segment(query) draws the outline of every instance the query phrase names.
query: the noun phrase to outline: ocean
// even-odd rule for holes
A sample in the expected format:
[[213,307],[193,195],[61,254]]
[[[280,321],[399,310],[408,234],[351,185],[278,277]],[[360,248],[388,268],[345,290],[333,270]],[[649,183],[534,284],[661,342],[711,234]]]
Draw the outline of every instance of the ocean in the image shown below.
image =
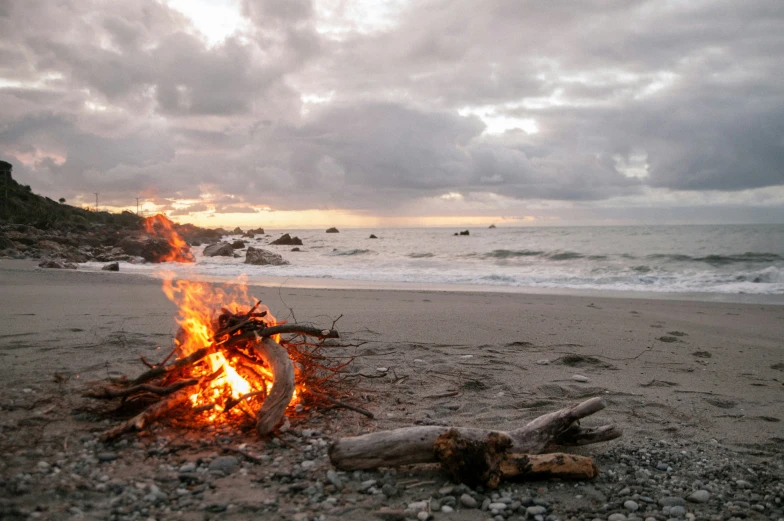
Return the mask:
[[[441,228],[371,229],[345,229],[330,235],[323,230],[268,230],[268,235],[247,241],[248,245],[273,250],[291,263],[284,266],[254,266],[244,264],[244,250],[237,250],[239,258],[203,257],[203,246],[194,248],[196,264],[140,265],[121,263],[121,271],[152,275],[164,268],[175,272],[178,276],[223,281],[245,275],[249,283],[313,287],[478,290],[583,294],[625,294],[633,296],[688,297],[710,300],[741,300],[761,302],[784,302],[784,225],[681,225],[671,226],[567,227],[522,227],[470,228],[469,236],[453,235],[460,230]],[[267,244],[285,232],[298,236],[305,242],[300,252],[292,252],[290,246],[271,246]],[[369,239],[371,232],[379,238]]]

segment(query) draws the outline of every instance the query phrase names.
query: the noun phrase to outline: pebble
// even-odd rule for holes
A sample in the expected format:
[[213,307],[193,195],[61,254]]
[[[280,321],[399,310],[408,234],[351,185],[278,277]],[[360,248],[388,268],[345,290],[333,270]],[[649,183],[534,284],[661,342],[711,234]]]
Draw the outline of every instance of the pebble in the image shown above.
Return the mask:
[[309,460],[305,460],[300,463],[300,466],[304,469],[310,469],[315,466],[315,461]]
[[441,512],[446,513],[450,513],[454,512],[454,510],[451,506],[447,505],[442,505],[441,508]]
[[543,359],[536,361],[536,364],[539,365],[548,365],[550,364],[550,360],[548,359]]
[[623,505],[626,509],[632,512],[638,511],[639,507],[639,506],[637,502],[630,500],[626,500]]
[[686,510],[683,506],[677,505],[678,506],[673,506],[671,507],[669,512],[670,516],[675,517],[681,517],[685,515],[686,514]]
[[610,514],[607,518],[607,521],[626,521],[627,519],[626,515],[625,515],[621,513],[612,513],[614,514]]
[[108,462],[113,461],[117,459],[117,454],[113,452],[100,452],[96,454],[97,459],[102,462]]
[[212,461],[209,465],[209,471],[219,471],[224,473],[229,474],[235,471],[239,466],[239,461],[236,457],[230,456],[221,456],[212,460]]
[[663,497],[658,500],[658,504],[661,506],[681,506],[685,504],[684,498],[678,497]]
[[196,464],[192,462],[190,462],[183,464],[179,469],[180,474],[181,473],[188,473],[195,472],[197,467],[196,468]]
[[572,380],[585,383],[585,382],[589,382],[589,378],[583,375],[576,374],[572,376]]
[[417,517],[418,521],[426,521],[431,518],[431,514],[423,510],[423,511],[418,512]]
[[698,490],[689,495],[687,499],[691,502],[698,503],[707,503],[710,498],[710,493],[706,490]]
[[527,507],[526,511],[529,516],[541,515],[546,514],[547,510],[544,506],[540,506],[536,505],[538,506],[533,506]]
[[468,494],[465,493],[461,495],[460,499],[460,503],[464,506],[468,508],[476,508],[477,506],[477,502],[475,498]]
[[501,511],[505,510],[507,508],[507,504],[506,503],[498,502],[493,502],[488,505],[488,507],[492,512],[492,510]]

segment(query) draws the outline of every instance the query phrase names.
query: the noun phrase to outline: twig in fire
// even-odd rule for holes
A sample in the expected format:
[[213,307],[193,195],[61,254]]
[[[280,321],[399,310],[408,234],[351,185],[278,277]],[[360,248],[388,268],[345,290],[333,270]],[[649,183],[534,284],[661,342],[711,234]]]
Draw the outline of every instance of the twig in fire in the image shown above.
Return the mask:
[[84,393],[86,397],[105,400],[121,399],[145,407],[130,419],[104,433],[103,439],[109,440],[130,431],[143,429],[161,418],[190,415],[196,425],[201,421],[233,421],[246,425],[254,425],[260,435],[269,435],[284,416],[287,407],[296,401],[310,406],[323,408],[342,407],[372,418],[372,413],[343,401],[349,387],[338,375],[354,359],[325,355],[324,350],[333,346],[323,341],[340,337],[334,327],[323,329],[307,325],[278,323],[265,311],[258,311],[260,301],[242,313],[221,308],[203,333],[203,347],[187,352],[184,348],[188,333],[182,326],[175,337],[177,358],[171,360],[171,354],[159,364],[144,364],[152,367],[139,376],[92,383]]

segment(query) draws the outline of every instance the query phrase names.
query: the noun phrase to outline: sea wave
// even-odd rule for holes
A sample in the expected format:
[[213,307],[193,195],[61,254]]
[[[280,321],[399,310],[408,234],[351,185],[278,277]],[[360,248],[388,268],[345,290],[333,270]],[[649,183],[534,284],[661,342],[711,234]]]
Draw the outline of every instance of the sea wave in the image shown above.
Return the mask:
[[693,256],[682,254],[665,254],[661,253],[648,255],[646,259],[680,262],[701,262],[716,266],[721,266],[739,263],[771,263],[784,261],[784,257],[775,253],[757,252],[746,252],[741,254],[711,254],[703,256]]
[[371,254],[375,254],[374,250],[364,249],[352,249],[348,250],[333,250],[330,255],[341,256],[349,256]]

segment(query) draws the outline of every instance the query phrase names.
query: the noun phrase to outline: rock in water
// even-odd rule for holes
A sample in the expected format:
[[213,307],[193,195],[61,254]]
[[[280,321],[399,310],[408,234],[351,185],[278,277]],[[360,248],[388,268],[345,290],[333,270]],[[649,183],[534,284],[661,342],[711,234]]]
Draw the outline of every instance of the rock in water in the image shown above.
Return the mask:
[[283,259],[282,256],[269,250],[259,249],[252,247],[248,247],[246,254],[245,262],[246,264],[261,265],[285,265],[290,263]]
[[276,240],[271,242],[270,244],[277,245],[303,245],[302,241],[297,237],[292,237],[287,233]]
[[53,260],[44,261],[39,263],[39,267],[45,268],[56,269],[77,269],[77,266],[74,264],[66,262]]
[[368,237],[371,239],[377,239],[378,237],[376,235],[372,234]]
[[112,262],[114,263],[107,264],[102,267],[103,272],[104,271],[119,271],[119,263],[117,262]]
[[458,233],[460,234],[458,235],[465,236],[471,235],[470,234],[469,230],[465,230]]
[[[117,245],[126,255],[137,257],[142,257],[148,262],[161,262],[161,259],[172,253],[173,249],[166,239],[160,237],[142,236],[131,236],[123,238]],[[190,257],[190,249],[186,247],[180,251],[180,254],[186,257]]]
[[235,240],[232,244],[232,248],[235,249],[241,249],[245,248],[246,244],[241,240]]
[[217,243],[206,246],[203,252],[204,255],[212,257],[217,256],[225,256],[229,257],[233,256],[234,250],[231,244],[224,242]]
[[339,231],[337,228],[333,227],[332,227],[328,229],[327,228],[326,233],[339,233]]

